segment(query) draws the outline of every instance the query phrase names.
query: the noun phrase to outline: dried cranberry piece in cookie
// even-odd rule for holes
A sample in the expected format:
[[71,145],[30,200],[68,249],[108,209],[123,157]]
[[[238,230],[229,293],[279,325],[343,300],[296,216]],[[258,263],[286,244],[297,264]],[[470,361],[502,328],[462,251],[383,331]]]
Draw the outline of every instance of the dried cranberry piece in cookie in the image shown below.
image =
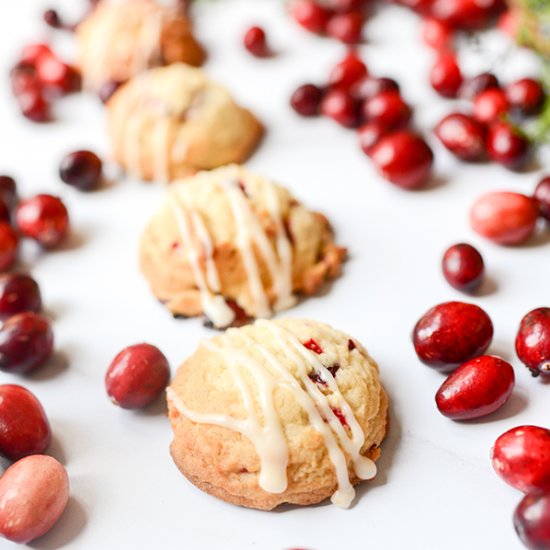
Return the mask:
[[323,353],[323,350],[319,344],[312,338],[307,341],[303,343],[304,347],[305,347],[311,351],[319,355]]
[[333,413],[338,419],[344,428],[349,428],[349,425],[344,414],[340,408],[334,408],[331,409]]

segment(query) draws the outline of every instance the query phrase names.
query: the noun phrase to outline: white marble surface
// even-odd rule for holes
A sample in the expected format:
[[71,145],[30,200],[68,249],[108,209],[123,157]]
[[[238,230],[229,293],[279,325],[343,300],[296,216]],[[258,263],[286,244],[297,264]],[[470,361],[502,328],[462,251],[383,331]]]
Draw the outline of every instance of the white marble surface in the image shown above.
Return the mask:
[[[211,55],[205,69],[260,115],[270,132],[249,166],[283,183],[310,206],[323,210],[334,223],[340,242],[350,247],[350,258],[343,275],[326,295],[303,302],[289,314],[324,320],[360,338],[381,365],[383,380],[391,397],[391,433],[385,442],[377,479],[360,487],[355,507],[347,511],[325,504],[305,509],[287,508],[268,513],[233,507],[198,491],[177,472],[168,453],[171,432],[160,408],[137,414],[117,409],[106,399],[102,377],[113,355],[126,345],[144,340],[156,344],[168,355],[174,369],[195,347],[198,339],[212,334],[196,320],[174,321],[149,293],[136,265],[139,233],[162,197],[163,187],[125,180],[86,196],[61,184],[56,175],[58,159],[69,150],[86,146],[108,156],[102,108],[95,98],[77,95],[59,103],[56,123],[37,126],[20,118],[8,90],[7,70],[22,43],[50,35],[40,22],[41,0],[0,3],[0,171],[16,175],[23,196],[43,191],[61,194],[70,209],[74,235],[66,248],[45,255],[26,245],[24,260],[42,286],[47,311],[54,321],[57,357],[41,371],[24,379],[0,373],[0,382],[23,383],[39,396],[49,415],[55,436],[52,452],[69,470],[72,492],[70,504],[58,526],[31,546],[39,550],[62,548],[82,550],[94,549],[283,550],[296,546],[314,550],[405,549],[409,550],[520,549],[510,518],[521,495],[497,479],[489,462],[489,448],[500,433],[521,423],[548,424],[548,387],[530,378],[513,353],[513,338],[522,314],[550,302],[550,242],[543,234],[522,248],[501,248],[481,240],[468,228],[467,211],[473,200],[484,191],[506,189],[531,192],[542,169],[518,175],[494,165],[470,166],[456,162],[435,143],[438,176],[431,190],[407,194],[380,179],[356,145],[356,136],[326,120],[303,121],[288,109],[289,93],[302,81],[322,81],[330,66],[342,57],[342,46],[302,32],[285,17],[283,0],[223,0],[203,3],[197,11],[197,29]],[[456,424],[438,414],[433,398],[443,376],[418,363],[409,336],[416,319],[436,302],[464,298],[446,284],[439,270],[440,255],[449,244],[465,240],[478,245],[486,260],[489,281],[472,300],[487,310],[495,323],[495,338],[490,350],[513,362],[518,382],[510,402],[490,419]],[[415,120],[423,128],[431,127],[451,106],[430,90],[426,76],[432,54],[419,44],[417,17],[394,7],[378,15],[367,31],[369,42],[361,48],[372,72],[399,78],[406,98],[416,107]],[[255,60],[240,48],[243,29],[253,22],[264,24],[279,54],[271,60]],[[499,75],[506,79],[537,69],[530,54],[522,52],[496,63]],[[70,54],[71,37],[50,32],[58,47]],[[467,67],[489,68],[474,54],[463,58]],[[77,14],[77,2],[57,0],[55,5]],[[498,39],[490,48],[496,52],[506,50],[507,42]],[[16,548],[3,541],[0,548]]]

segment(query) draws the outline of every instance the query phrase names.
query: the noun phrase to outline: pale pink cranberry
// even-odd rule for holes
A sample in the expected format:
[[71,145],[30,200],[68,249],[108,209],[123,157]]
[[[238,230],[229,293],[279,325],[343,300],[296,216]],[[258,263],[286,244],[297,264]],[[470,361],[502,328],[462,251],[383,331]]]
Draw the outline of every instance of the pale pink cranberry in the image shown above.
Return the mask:
[[44,453],[49,447],[51,440],[51,429],[45,411],[35,395],[21,385],[3,384],[0,388],[0,453],[10,460],[14,461],[28,455]]
[[550,490],[543,492],[536,492],[525,496],[516,509],[514,515],[514,527],[520,539],[526,547],[532,550],[546,549],[550,548]]
[[508,245],[520,244],[528,239],[534,231],[539,213],[537,204],[533,199],[522,194],[511,192],[492,192],[484,195],[475,202],[470,211],[470,224],[477,233],[499,244]]
[[425,313],[416,324],[413,331],[413,343],[417,354],[420,360],[427,365],[443,372],[448,372],[454,370],[461,364],[485,353],[492,340],[493,334],[493,325],[490,318],[484,310],[473,304],[453,301],[436,305]]
[[463,420],[479,418],[494,412],[504,405],[510,396],[514,387],[515,379],[513,367],[505,361],[495,356],[484,355],[473,359],[461,365],[452,373],[448,377],[438,390],[435,398],[438,410],[445,416],[454,420]]
[[455,55],[448,52],[441,54],[433,66],[430,73],[430,82],[435,91],[444,97],[452,98],[456,97],[463,82],[463,77]]
[[527,425],[514,428],[501,435],[496,441],[492,450],[492,464],[497,474],[507,483],[523,492],[550,489],[550,430],[537,426]]
[[11,541],[23,544],[31,541],[47,533],[56,523],[65,509],[69,498],[69,481],[65,468],[54,458],[44,455],[32,455],[21,459],[7,469],[0,479],[0,535]]
[[41,244],[44,248],[52,248],[58,245],[66,237],[69,227],[69,219],[67,210],[60,198],[51,195],[41,194],[20,202],[15,213],[15,219],[17,227],[24,236],[35,240]]
[[126,409],[142,408],[152,403],[164,390],[169,382],[170,370],[166,357],[154,346],[147,344],[140,344],[126,347],[114,358],[107,371],[105,378],[105,384],[108,396],[117,405]]
[[455,288],[462,291],[470,292],[477,288],[482,282],[484,273],[484,261],[477,249],[470,245],[465,243],[461,243],[449,247],[444,254],[442,262],[442,269],[445,277],[449,284]]
[[546,307],[541,307],[531,311],[524,316],[520,323],[515,342],[515,346],[518,357],[531,371],[534,376],[543,375],[550,376],[550,308]]

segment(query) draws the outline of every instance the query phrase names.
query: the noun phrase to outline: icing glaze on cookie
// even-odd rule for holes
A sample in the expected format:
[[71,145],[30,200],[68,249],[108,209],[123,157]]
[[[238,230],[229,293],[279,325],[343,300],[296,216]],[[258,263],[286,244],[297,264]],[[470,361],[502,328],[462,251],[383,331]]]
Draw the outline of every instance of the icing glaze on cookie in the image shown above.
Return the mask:
[[[363,432],[329,369],[325,368],[313,352],[304,347],[291,331],[277,324],[267,321],[257,321],[256,325],[267,330],[274,338],[285,359],[281,360],[265,346],[238,329],[230,329],[215,343],[211,341],[201,342],[207,349],[222,356],[240,392],[247,418],[237,419],[229,415],[198,413],[187,408],[185,404],[171,388],[167,390],[168,397],[180,414],[197,423],[218,425],[243,434],[252,442],[261,461],[259,484],[266,492],[281,493],[287,489],[288,446],[273,401],[273,395],[276,387],[283,387],[290,392],[307,414],[311,425],[321,435],[336,473],[338,488],[330,500],[338,506],[348,507],[356,494],[349,477],[346,455],[350,456],[357,478],[370,479],[376,475],[376,467],[373,461],[361,454],[361,448],[366,440]],[[321,388],[311,377],[312,372],[319,372],[326,384]],[[261,361],[246,352],[246,348],[257,350],[265,361]],[[254,380],[257,405],[253,399],[249,383],[250,379]],[[335,406],[341,411],[337,416]],[[245,379],[244,370],[249,375]]]

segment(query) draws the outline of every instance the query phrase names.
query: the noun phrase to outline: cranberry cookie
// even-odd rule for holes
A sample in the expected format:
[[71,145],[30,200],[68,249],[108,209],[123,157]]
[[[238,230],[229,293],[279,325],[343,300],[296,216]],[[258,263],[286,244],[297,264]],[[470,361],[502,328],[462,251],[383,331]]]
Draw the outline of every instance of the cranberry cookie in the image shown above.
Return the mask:
[[202,70],[183,64],[174,64],[169,66],[152,69],[133,78],[116,92],[108,103],[108,124],[116,159],[126,171],[135,176],[146,180],[169,181],[202,170],[212,169],[232,162],[242,162],[248,157],[257,144],[263,132],[262,126],[249,111],[238,106],[223,87],[209,80]]
[[202,172],[171,185],[166,199],[145,230],[141,243],[141,267],[154,293],[173,314],[183,316],[204,315],[213,326],[222,328],[254,318],[271,316],[273,312],[290,308],[296,301],[296,294],[311,294],[317,291],[325,280],[338,276],[346,250],[335,245],[330,227],[325,217],[307,209],[295,200],[287,190],[235,164],[208,172]]
[[388,399],[380,381],[378,367],[357,341],[325,324],[308,320],[285,319],[276,321],[261,320],[247,327],[230,329],[223,334],[202,342],[198,349],[179,369],[167,392],[169,415],[174,434],[170,453],[181,472],[197,487],[228,502],[257,509],[269,510],[283,503],[311,505],[330,497],[333,503],[345,507],[350,506],[355,494],[353,485],[377,475],[374,462],[380,455],[379,447],[386,434]]
[[205,53],[192,34],[192,24],[184,9],[177,6],[167,6],[152,0],[122,0],[114,1],[102,0],[79,26],[76,31],[79,53],[79,63],[85,88],[96,90],[109,81],[123,82],[148,68],[182,62],[197,66],[204,62]]

